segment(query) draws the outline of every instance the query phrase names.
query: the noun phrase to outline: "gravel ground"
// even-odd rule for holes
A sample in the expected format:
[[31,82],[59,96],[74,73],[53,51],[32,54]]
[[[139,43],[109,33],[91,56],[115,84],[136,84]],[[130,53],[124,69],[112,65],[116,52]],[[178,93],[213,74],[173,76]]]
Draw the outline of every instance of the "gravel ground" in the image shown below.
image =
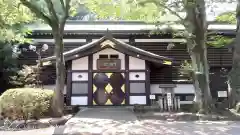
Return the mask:
[[[116,121],[104,119],[82,119],[75,123],[71,123],[65,128],[64,133],[73,134],[80,133],[86,135],[86,134],[90,135],[90,134],[94,135],[98,134],[107,135],[240,135],[240,122],[214,122],[210,121],[206,122],[171,122],[156,120],[147,120],[126,122],[122,121]],[[19,134],[26,135],[52,135],[54,131],[53,127],[50,128],[33,130],[23,131],[8,131],[0,132],[0,135],[21,135]]]
[[54,129],[54,127],[50,127],[48,128],[39,129],[31,130],[16,131],[0,131],[0,135],[52,135],[54,132],[55,127]]
[[116,121],[104,119],[80,119],[76,124],[72,123],[72,125],[68,125],[65,129],[64,133],[71,133],[69,134],[81,133],[111,135],[127,135],[125,134],[134,135],[239,135],[240,133],[240,122],[226,122],[221,121],[217,122],[216,121],[200,122],[178,122],[170,122],[158,120],[153,120],[131,121],[126,122],[122,121]]
[[233,122],[227,121],[207,121],[203,122],[197,121],[167,121],[151,119],[144,119],[138,120],[134,113],[127,109],[107,108],[108,109],[100,108],[96,108],[92,109],[84,109],[78,113],[67,122],[64,126],[56,128],[53,127],[44,129],[40,129],[24,131],[0,131],[0,135],[20,135],[18,134],[27,135],[50,135],[54,134],[59,135],[64,134],[71,135],[69,134],[80,135],[240,135],[240,121]]

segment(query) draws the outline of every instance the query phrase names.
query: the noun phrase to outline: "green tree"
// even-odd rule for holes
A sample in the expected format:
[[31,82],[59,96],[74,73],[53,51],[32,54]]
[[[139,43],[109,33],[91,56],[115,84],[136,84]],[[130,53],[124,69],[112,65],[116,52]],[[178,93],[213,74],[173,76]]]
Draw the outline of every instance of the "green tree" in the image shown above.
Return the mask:
[[221,14],[216,17],[216,21],[221,22],[229,23],[232,24],[236,24],[237,23],[236,16],[236,12],[225,12]]
[[[236,1],[238,2],[237,7],[235,12],[226,12],[220,15],[216,18],[217,21],[222,22],[226,22],[232,24],[236,24],[236,35],[235,39],[232,39],[232,43],[231,43],[233,48],[232,49],[233,53],[232,64],[232,68],[228,75],[229,90],[230,100],[230,107],[234,107],[236,105],[240,106],[240,104],[236,104],[240,101],[240,89],[239,85],[240,79],[240,56],[239,58],[240,52],[240,45],[239,47],[240,39],[240,29],[239,31],[240,23],[240,0]],[[236,111],[239,111],[239,106],[238,108],[237,106],[238,110]]]
[[0,93],[4,92],[5,90],[14,86],[15,85],[11,83],[12,81],[11,77],[16,75],[18,70],[17,58],[18,54],[15,52],[13,52],[13,46],[7,42],[0,41],[0,85],[1,83]]
[[63,54],[64,48],[63,37],[65,24],[70,14],[72,14],[76,11],[73,9],[75,9],[79,2],[74,0],[20,0],[21,4],[22,4],[28,8],[32,13],[36,15],[36,17],[41,19],[42,20],[51,27],[54,41],[55,47],[54,51],[56,59],[56,87],[54,93],[52,105],[52,109],[54,113],[55,116],[59,116],[63,115],[64,100],[63,99],[63,90],[65,82],[65,63]]
[[233,43],[233,55],[232,68],[230,72],[229,73],[229,80],[230,90],[229,90],[231,102],[231,107],[233,107],[237,104],[236,103],[240,101],[240,89],[239,85],[240,79],[240,44],[239,46],[240,40],[240,28],[239,30],[240,24],[240,0],[236,1],[238,2],[236,10],[236,23],[236,37],[234,42]]
[[14,45],[19,42],[24,42],[27,40],[23,37],[28,33],[28,31],[24,26],[24,24],[34,21],[34,19],[32,15],[27,8],[26,8],[22,5],[20,5],[20,1],[16,0],[0,0],[0,13],[1,11],[0,18],[0,82],[1,86],[0,91],[2,92],[11,87],[16,87],[14,86],[16,85],[11,82],[13,81],[11,77],[15,75],[19,69],[19,65],[17,64],[17,60],[18,54]]
[[173,1],[165,0],[140,0],[136,1],[128,0],[115,1],[111,0],[90,0],[87,4],[90,9],[94,12],[98,14],[100,18],[104,18],[109,19],[113,18],[117,19],[134,20],[141,20],[149,22],[155,22],[157,26],[176,24],[180,24],[184,26],[185,31],[180,34],[186,38],[187,43],[187,50],[191,58],[192,78],[195,88],[195,102],[198,109],[200,113],[210,113],[214,107],[210,90],[209,85],[209,67],[207,57],[207,49],[206,45],[207,41],[207,26],[208,26],[206,18],[206,5],[211,5],[212,1],[207,4],[205,0],[171,0]]
[[24,41],[24,37],[27,31],[27,30],[24,26],[24,24],[34,21],[34,19],[32,15],[27,8],[21,5],[19,0],[0,0],[0,13],[1,11],[0,18],[0,40],[4,42],[9,41],[23,42]]

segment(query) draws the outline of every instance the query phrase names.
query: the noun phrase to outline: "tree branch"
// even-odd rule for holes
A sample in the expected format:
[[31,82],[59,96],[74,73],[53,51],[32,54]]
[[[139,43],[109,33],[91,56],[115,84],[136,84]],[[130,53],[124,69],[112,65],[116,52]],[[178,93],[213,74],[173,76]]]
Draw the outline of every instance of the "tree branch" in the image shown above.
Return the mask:
[[49,17],[42,12],[37,6],[26,0],[20,0],[23,5],[27,7],[35,14],[45,21],[45,22],[51,26],[52,26],[52,22],[50,18],[51,17]]
[[158,1],[160,0],[149,0],[145,3],[153,3],[157,6],[162,7],[166,9],[172,14],[178,17],[180,20],[181,21],[185,20],[185,19],[181,17],[178,13],[170,8],[166,5],[164,4],[166,3],[162,3]]
[[54,20],[58,25],[59,20],[56,12],[54,6],[52,2],[52,0],[45,0],[46,3],[48,7],[48,9]]
[[62,6],[63,8],[64,6],[63,11],[64,11],[64,15],[61,19],[60,24],[60,31],[63,32],[64,31],[64,27],[67,19],[69,17],[70,3],[71,0],[65,0],[65,6],[62,4],[64,4],[63,0],[59,0],[63,2],[61,2]]
[[65,4],[63,0],[60,0],[60,2],[62,6],[62,9],[65,13],[66,7],[65,9]]
[[66,0],[65,3],[66,3],[65,8],[66,6],[65,11],[65,17],[68,17],[69,15],[70,5],[70,1],[72,0]]

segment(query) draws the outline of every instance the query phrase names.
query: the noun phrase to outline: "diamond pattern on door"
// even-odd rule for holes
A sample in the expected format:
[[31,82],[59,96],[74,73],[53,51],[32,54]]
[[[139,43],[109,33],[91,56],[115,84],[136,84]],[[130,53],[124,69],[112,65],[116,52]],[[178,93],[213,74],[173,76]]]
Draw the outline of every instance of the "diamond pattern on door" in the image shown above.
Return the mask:
[[113,88],[112,87],[109,83],[105,88],[105,90],[109,95],[111,93]]
[[94,73],[93,80],[93,105],[120,105],[125,104],[125,78],[124,73]]

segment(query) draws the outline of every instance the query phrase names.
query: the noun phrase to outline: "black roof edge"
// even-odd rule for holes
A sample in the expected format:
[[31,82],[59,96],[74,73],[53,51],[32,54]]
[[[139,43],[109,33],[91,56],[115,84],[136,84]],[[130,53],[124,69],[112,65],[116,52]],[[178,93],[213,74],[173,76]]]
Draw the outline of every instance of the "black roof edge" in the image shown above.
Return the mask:
[[[98,20],[92,21],[76,20],[67,20],[66,23],[69,24],[90,24],[88,25],[95,24],[134,24],[132,25],[137,24],[156,24],[157,22],[148,22],[144,21],[132,20]],[[208,24],[226,24],[230,25],[232,23],[217,21],[207,21]],[[180,21],[175,21],[175,23],[180,23]],[[165,23],[163,22],[158,22],[160,23]],[[171,22],[170,20],[169,22]]]
[[[135,35],[140,34],[157,35],[166,34],[168,33],[163,33],[165,32],[154,34],[156,33],[151,33],[152,30],[127,30],[129,31],[123,30],[110,30],[113,35],[116,34],[124,34]],[[94,30],[80,30],[76,31],[72,30],[65,30],[64,33],[64,35],[82,35],[104,35],[104,34],[106,30],[92,31]],[[233,36],[236,35],[236,31],[230,30],[213,30],[215,31],[210,30],[209,31],[211,34],[212,35],[216,34],[219,35]],[[52,35],[51,32],[51,30],[36,30],[27,36],[43,35]],[[171,31],[166,31],[169,33],[171,33]]]

